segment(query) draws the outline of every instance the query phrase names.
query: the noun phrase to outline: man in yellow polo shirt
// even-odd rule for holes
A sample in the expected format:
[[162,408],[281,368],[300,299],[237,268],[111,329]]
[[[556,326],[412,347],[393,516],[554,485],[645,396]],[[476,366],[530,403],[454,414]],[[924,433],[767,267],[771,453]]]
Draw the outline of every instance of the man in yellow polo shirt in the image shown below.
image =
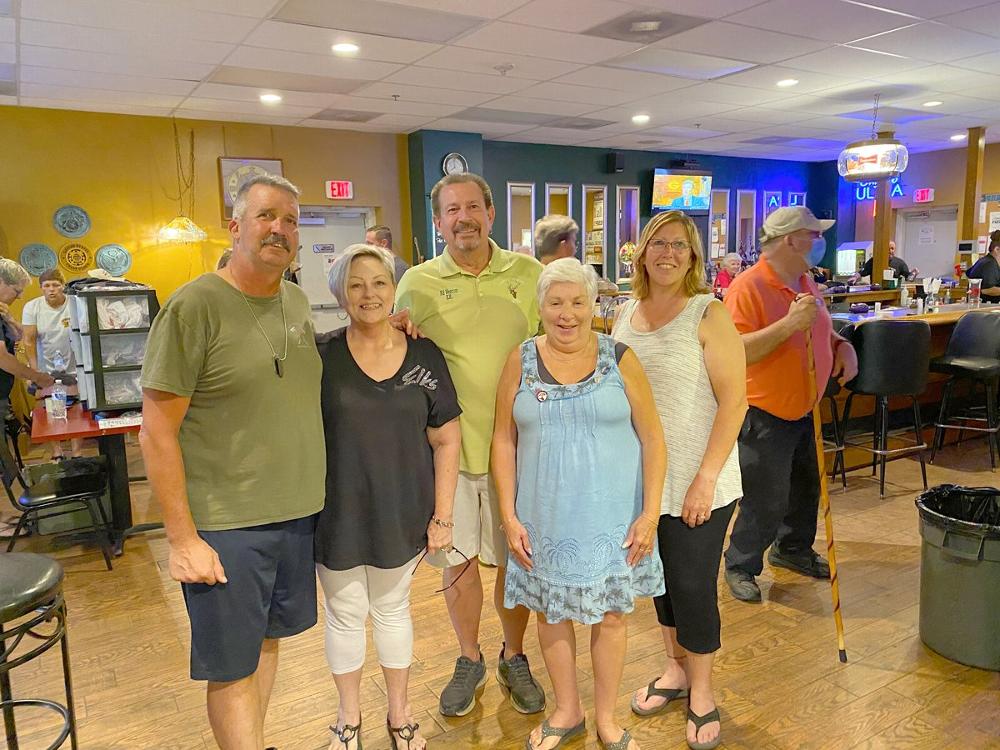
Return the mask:
[[[534,258],[502,249],[488,237],[495,217],[491,188],[481,176],[467,173],[446,176],[430,191],[434,224],[448,244],[443,255],[407,270],[397,288],[397,309],[409,308],[411,319],[444,353],[461,404],[462,455],[453,519],[440,519],[454,524],[454,551],[438,553],[428,559],[443,569],[446,602],[461,650],[452,679],[440,695],[440,712],[447,716],[465,716],[476,704],[476,693],[486,680],[486,667],[478,642],[484,591],[476,559],[498,567],[493,600],[503,627],[505,642],[500,652],[497,679],[509,692],[512,705],[523,714],[544,710],[545,693],[531,675],[523,649],[523,638],[530,612],[525,608],[504,609],[503,599],[506,547],[496,495],[488,469],[497,384],[506,358],[510,351],[538,330],[539,318],[535,287],[543,266]],[[463,555],[473,562],[467,567]]]

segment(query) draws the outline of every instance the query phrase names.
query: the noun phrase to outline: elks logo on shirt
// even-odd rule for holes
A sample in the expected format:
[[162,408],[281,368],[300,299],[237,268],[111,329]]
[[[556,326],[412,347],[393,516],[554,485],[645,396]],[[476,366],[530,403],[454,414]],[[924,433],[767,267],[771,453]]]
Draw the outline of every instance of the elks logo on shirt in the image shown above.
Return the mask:
[[432,391],[437,389],[438,381],[433,377],[431,372],[422,366],[416,365],[402,377],[402,382],[406,385],[416,385]]
[[445,297],[447,300],[451,300],[458,294],[459,290],[458,288],[444,288],[439,291],[439,295]]

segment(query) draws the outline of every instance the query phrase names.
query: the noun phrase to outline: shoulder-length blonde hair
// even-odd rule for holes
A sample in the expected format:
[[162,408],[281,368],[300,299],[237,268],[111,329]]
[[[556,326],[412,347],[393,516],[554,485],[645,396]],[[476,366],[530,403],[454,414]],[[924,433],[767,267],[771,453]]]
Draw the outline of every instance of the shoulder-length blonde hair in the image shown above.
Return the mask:
[[683,227],[691,247],[691,265],[685,276],[683,286],[685,295],[689,297],[710,291],[706,282],[704,263],[704,253],[700,234],[693,220],[681,211],[674,210],[656,214],[645,226],[640,236],[637,249],[633,259],[634,269],[631,279],[632,297],[641,300],[649,295],[649,275],[645,265],[645,255],[648,244],[654,234],[667,224],[677,222]]

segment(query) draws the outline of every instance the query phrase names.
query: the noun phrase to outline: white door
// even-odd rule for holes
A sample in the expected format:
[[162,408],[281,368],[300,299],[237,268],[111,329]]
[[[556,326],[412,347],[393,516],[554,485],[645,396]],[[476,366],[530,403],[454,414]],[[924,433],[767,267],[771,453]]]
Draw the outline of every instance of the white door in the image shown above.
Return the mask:
[[946,207],[914,211],[899,212],[897,219],[896,237],[897,253],[907,264],[911,270],[915,268],[919,269],[918,278],[950,276],[954,274],[955,255],[957,248],[957,207]]
[[301,265],[299,276],[301,287],[309,298],[314,322],[317,332],[321,333],[347,326],[348,318],[329,289],[327,278],[330,267],[342,251],[352,244],[363,242],[370,212],[366,209],[334,209],[323,207],[303,207],[300,222],[300,244],[299,261]]

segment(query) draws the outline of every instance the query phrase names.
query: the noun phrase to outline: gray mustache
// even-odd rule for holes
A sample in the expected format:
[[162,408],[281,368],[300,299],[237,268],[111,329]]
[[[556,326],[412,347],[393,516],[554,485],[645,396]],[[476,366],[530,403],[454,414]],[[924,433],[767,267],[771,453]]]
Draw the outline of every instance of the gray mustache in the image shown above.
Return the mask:
[[275,234],[270,234],[262,240],[261,245],[279,245],[288,251],[289,249],[287,240],[284,236]]

